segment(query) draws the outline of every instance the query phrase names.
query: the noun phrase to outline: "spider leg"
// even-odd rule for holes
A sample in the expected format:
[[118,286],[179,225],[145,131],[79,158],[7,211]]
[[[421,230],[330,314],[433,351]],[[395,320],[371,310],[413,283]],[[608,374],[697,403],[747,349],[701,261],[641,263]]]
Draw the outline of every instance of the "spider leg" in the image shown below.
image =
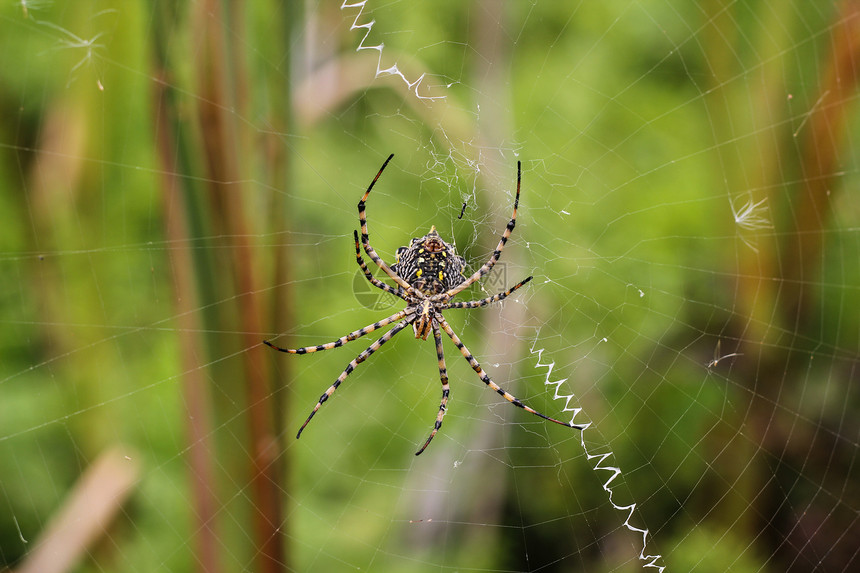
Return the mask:
[[432,325],[436,348],[440,378],[442,385],[442,398],[434,427],[432,431],[422,447],[416,452],[416,456],[423,452],[437,433],[441,427],[443,419],[447,410],[447,403],[449,395],[449,384],[443,350],[441,334],[440,330],[436,321],[434,320]]
[[388,275],[393,280],[406,291],[410,292],[414,289],[395,273],[391,269],[376,253],[374,249],[370,246],[365,208],[365,203],[372,189],[390,160],[394,157],[392,153],[385,161],[358,204],[359,219],[361,227],[361,242],[364,250],[374,263]]
[[363,260],[361,256],[361,250],[359,244],[358,232],[354,230],[355,249],[357,262],[367,279],[371,284],[384,291],[394,295],[402,299],[407,300],[405,296],[392,287],[381,281],[373,276]]
[[512,404],[546,420],[565,426],[580,429],[583,427],[569,423],[560,421],[545,415],[531,408],[493,382],[483,370],[481,366],[455,333],[441,314],[437,314],[436,318],[443,329],[452,340],[466,360],[468,361],[472,368],[486,385]]
[[475,308],[503,300],[512,293],[530,281],[534,277],[530,276],[525,279],[504,292],[480,300],[459,302],[450,303],[442,307],[443,309],[448,308]]
[[314,346],[303,347],[296,349],[287,349],[279,347],[266,340],[262,341],[268,346],[278,351],[293,354],[304,354],[336,348],[341,346],[345,343],[361,337],[402,318],[410,312],[408,308],[346,335],[333,342]]
[[462,283],[444,293],[445,297],[450,298],[468,287],[489,272],[498,260],[515,226],[517,214],[517,210],[520,193],[521,171],[521,164],[518,160],[517,165],[517,187],[512,216],[503,233],[496,249],[488,261],[477,271]]
[[339,386],[357,366],[369,357],[384,344],[414,320],[414,315],[410,315],[377,340],[350,362],[341,374],[336,380],[322,395],[302,426],[298,431],[296,438],[300,438],[302,432],[322,405],[335,391]]

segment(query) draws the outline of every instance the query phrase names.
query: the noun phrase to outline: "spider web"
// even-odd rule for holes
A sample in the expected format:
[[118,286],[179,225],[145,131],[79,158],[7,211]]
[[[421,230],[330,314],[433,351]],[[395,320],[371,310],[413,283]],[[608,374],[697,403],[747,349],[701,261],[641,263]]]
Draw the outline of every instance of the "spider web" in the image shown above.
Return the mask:
[[[810,571],[850,571],[858,565],[858,358],[860,354],[860,209],[851,191],[858,186],[857,115],[858,2],[618,1],[595,3],[402,2],[256,3],[245,9],[224,3],[98,2],[69,9],[64,3],[18,0],[0,6],[2,201],[0,396],[0,563],[14,571]],[[448,338],[443,340],[452,391],[444,424],[424,454],[413,456],[431,430],[441,395],[433,343],[414,340],[408,328],[354,370],[297,441],[294,435],[322,393],[352,359],[385,331],[307,357],[272,353],[261,340],[292,347],[324,343],[394,313],[403,303],[368,285],[355,263],[356,203],[389,153],[395,154],[367,201],[370,241],[384,260],[434,225],[475,270],[490,257],[511,214],[519,160],[523,181],[516,228],[494,270],[457,300],[481,299],[535,277],[500,305],[445,312],[452,327],[495,382],[544,414],[585,426],[582,431],[554,425],[513,407],[484,386]]]

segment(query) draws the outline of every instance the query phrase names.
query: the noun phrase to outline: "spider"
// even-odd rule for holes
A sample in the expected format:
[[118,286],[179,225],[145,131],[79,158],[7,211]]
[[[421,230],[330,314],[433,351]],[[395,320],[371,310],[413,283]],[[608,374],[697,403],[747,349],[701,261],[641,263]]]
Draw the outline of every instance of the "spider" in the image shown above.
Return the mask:
[[531,275],[505,291],[483,299],[461,302],[451,302],[453,297],[480,279],[491,270],[499,258],[515,226],[521,179],[521,163],[517,162],[517,187],[512,216],[493,254],[483,266],[467,278],[462,273],[465,267],[465,259],[457,254],[454,247],[443,240],[433,226],[425,236],[412,239],[408,246],[399,247],[396,252],[396,264],[389,266],[379,257],[369,242],[365,204],[375,184],[392,158],[392,153],[385,161],[357,205],[361,230],[361,246],[367,255],[397,286],[393,287],[374,277],[362,258],[358,232],[354,231],[356,261],[368,281],[376,287],[405,301],[406,308],[381,320],[345,335],[334,342],[294,349],[281,348],[268,341],[263,343],[276,350],[292,354],[306,354],[335,348],[393,323],[397,324],[351,361],[340,375],[321,397],[297,433],[297,439],[319,409],[331,396],[352,371],[397,334],[411,324],[416,339],[426,340],[432,331],[434,337],[442,390],[441,402],[432,431],[422,446],[414,455],[419,455],[426,449],[441,427],[446,412],[449,395],[449,383],[443,349],[441,332],[444,331],[483,382],[510,403],[548,421],[578,429],[582,427],[554,419],[531,408],[493,382],[444,318],[442,311],[450,309],[477,308],[502,300],[533,279]]

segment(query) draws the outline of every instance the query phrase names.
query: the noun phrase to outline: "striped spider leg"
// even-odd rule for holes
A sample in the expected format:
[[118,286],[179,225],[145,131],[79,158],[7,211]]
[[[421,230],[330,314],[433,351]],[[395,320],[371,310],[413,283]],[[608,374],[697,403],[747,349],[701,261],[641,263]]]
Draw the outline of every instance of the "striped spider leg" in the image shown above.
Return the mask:
[[357,264],[358,264],[367,280],[373,285],[382,290],[405,300],[408,302],[407,298],[397,290],[379,280],[374,277],[363,260],[360,249],[359,243],[358,232],[354,231],[355,248]]
[[281,352],[292,354],[306,354],[336,348],[341,346],[347,342],[360,338],[376,330],[403,318],[409,314],[409,309],[407,308],[379,321],[352,332],[332,342],[314,346],[303,347],[295,349],[283,348],[277,346],[267,340],[262,341],[268,346]]
[[533,279],[533,276],[529,276],[509,289],[503,292],[481,300],[467,301],[449,303],[443,306],[443,309],[452,308],[477,308],[503,300],[512,293]]
[[368,358],[384,344],[411,323],[414,318],[413,314],[408,316],[358,355],[356,358],[351,361],[340,375],[335,381],[322,395],[307,418],[298,431],[296,438],[300,437],[302,432],[325,401],[336,391],[339,386],[357,366]]
[[358,204],[359,219],[361,230],[361,242],[365,252],[375,264],[402,288],[407,291],[412,291],[412,286],[390,268],[377,254],[369,242],[369,236],[367,227],[366,210],[365,204],[373,187],[394,155],[392,152],[385,161],[372,181]]
[[433,321],[432,328],[434,336],[440,379],[442,386],[442,396],[434,427],[429,436],[421,448],[415,454],[416,456],[421,454],[428,446],[441,427],[443,419],[447,410],[447,404],[450,391],[440,330],[437,321]]
[[494,252],[489,259],[481,268],[468,278],[446,291],[440,298],[449,299],[468,287],[488,273],[499,259],[504,248],[515,227],[521,186],[521,162],[517,161],[517,181],[516,192],[513,210],[511,218],[506,227]]
[[571,422],[563,422],[543,414],[526,405],[516,397],[506,391],[495,383],[490,378],[483,370],[480,364],[474,357],[468,349],[454,332],[440,313],[436,318],[442,328],[451,339],[460,352],[480,378],[486,385],[512,404],[528,412],[546,420],[557,424],[582,430],[584,427],[575,425]]

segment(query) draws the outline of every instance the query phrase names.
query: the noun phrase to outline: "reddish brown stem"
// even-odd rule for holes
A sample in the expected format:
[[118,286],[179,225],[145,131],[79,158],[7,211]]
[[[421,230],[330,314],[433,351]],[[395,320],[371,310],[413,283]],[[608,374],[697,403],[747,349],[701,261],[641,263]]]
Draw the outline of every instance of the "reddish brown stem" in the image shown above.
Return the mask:
[[162,166],[163,205],[167,239],[176,247],[168,250],[175,294],[184,398],[187,416],[190,464],[192,481],[191,492],[197,524],[195,535],[195,555],[201,571],[220,572],[218,553],[219,539],[215,519],[219,503],[215,492],[214,463],[210,456],[214,449],[211,443],[212,429],[211,397],[198,350],[205,347],[205,342],[199,334],[204,331],[197,319],[198,299],[198,287],[193,275],[194,263],[189,246],[188,214],[183,196],[187,196],[187,190],[183,190],[176,161],[176,153],[173,110],[168,104],[165,83],[155,82],[156,140]]
[[[200,3],[196,19],[199,51],[197,59],[200,125],[203,135],[201,139],[215,216],[219,218],[223,230],[230,239],[230,249],[241,339],[240,345],[247,350],[243,356],[251,461],[250,476],[253,505],[254,548],[258,557],[258,572],[274,573],[284,570],[281,528],[282,512],[280,481],[276,463],[277,451],[267,376],[267,361],[261,344],[262,310],[256,248],[250,243],[244,202],[247,191],[243,184],[239,160],[242,151],[237,144],[240,134],[233,120],[237,96],[228,88],[242,83],[228,76],[228,51],[220,24],[224,20],[219,1],[209,0]],[[243,58],[237,56],[235,50],[231,51],[234,67],[241,65]]]
[[832,42],[832,56],[826,68],[814,106],[799,134],[806,137],[803,145],[802,176],[803,185],[795,202],[793,228],[788,235],[788,243],[783,251],[782,266],[784,270],[784,315],[789,324],[806,321],[810,310],[810,285],[820,279],[820,264],[823,254],[825,231],[831,215],[833,202],[832,191],[836,180],[845,132],[846,116],[855,108],[857,84],[860,73],[860,2],[856,0],[845,0],[838,11]]

